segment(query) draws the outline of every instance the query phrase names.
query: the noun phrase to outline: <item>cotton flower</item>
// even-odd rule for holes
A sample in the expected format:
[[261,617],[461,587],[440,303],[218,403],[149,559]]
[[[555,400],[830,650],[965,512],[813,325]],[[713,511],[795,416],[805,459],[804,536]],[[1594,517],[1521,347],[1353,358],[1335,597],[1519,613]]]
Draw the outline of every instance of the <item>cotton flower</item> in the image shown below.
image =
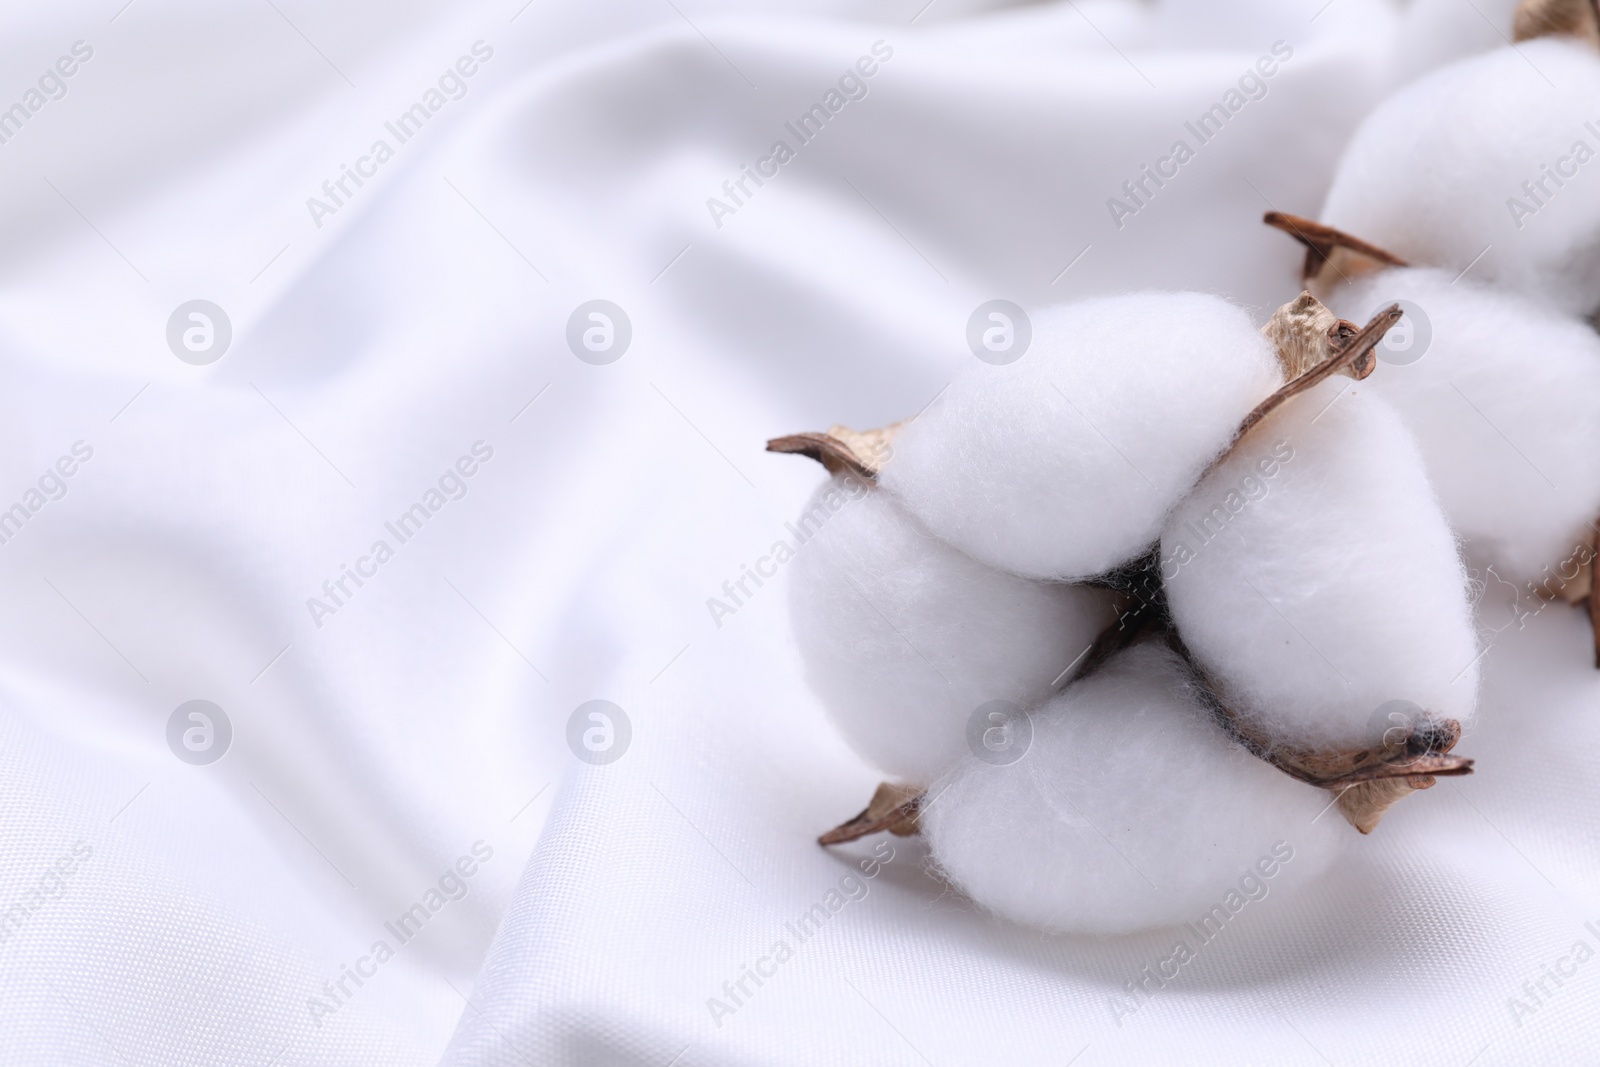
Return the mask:
[[1364,387],[1393,405],[1414,433],[1445,511],[1470,556],[1514,584],[1555,581],[1583,544],[1593,522],[1600,517],[1600,339],[1589,325],[1519,295],[1482,287],[1435,270],[1393,269],[1366,275],[1340,287],[1329,297],[1336,311],[1352,318],[1399,299],[1415,305],[1414,323],[1402,322],[1402,349]]
[[1600,55],[1578,39],[1556,37],[1533,40],[1453,63],[1400,90],[1372,112],[1354,134],[1339,164],[1320,220],[1384,248],[1412,264],[1437,267],[1510,288],[1584,316],[1600,307],[1600,109]]
[[879,482],[931,531],[984,563],[1028,577],[1076,580],[1107,571],[1137,555],[1157,539],[1163,517],[1228,443],[1245,414],[1281,384],[1282,374],[1271,347],[1257,332],[1244,311],[1215,296],[1195,293],[1145,293],[1090,300],[1048,310],[1034,318],[1032,346],[1020,361],[1006,366],[974,365],[959,375],[930,408],[900,431]]
[[790,608],[806,676],[845,740],[865,759],[897,778],[924,784],[965,752],[968,721],[981,705],[1000,699],[1025,707],[1043,699],[1083,656],[1112,615],[1110,594],[1097,588],[1030,581],[984,566],[929,533],[891,497],[854,476],[840,475],[823,484],[797,524],[808,536],[791,565]]
[[1367,749],[1382,741],[1378,710],[1400,700],[1439,718],[1468,722],[1476,705],[1477,653],[1466,579],[1451,532],[1428,482],[1421,453],[1397,414],[1363,385],[1332,378],[1293,399],[1245,438],[1176,510],[1163,531],[1160,565],[1173,620],[1183,641],[1246,731],[1266,745],[1314,751]]
[[1011,765],[995,766],[969,755],[933,784],[920,817],[936,868],[978,904],[1003,918],[1056,931],[1109,935],[1199,920],[1220,904],[1247,873],[1263,887],[1286,866],[1296,879],[1314,874],[1332,860],[1347,829],[1335,818],[1317,818],[1329,803],[1326,792],[1296,781],[1246,752],[1219,727],[1182,660],[1160,644],[1143,644],[1117,654],[1098,671],[1071,685],[1032,716],[1033,741],[1025,756]]

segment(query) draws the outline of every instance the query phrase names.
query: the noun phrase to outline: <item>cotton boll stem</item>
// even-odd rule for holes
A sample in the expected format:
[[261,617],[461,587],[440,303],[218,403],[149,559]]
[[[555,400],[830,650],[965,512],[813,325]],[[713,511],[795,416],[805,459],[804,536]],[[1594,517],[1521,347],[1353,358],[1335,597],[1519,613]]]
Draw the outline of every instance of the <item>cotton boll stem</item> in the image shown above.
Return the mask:
[[867,807],[855,817],[818,837],[818,843],[825,846],[852,841],[872,834],[886,831],[901,836],[911,836],[919,833],[918,814],[927,794],[918,787],[897,783],[880,783]]
[[1514,15],[1513,26],[1513,40],[1519,42],[1543,36],[1573,36],[1579,38],[1600,51],[1600,14],[1594,0],[1521,0]]
[[863,431],[856,431],[841,425],[834,426],[826,433],[801,433],[770,439],[766,447],[769,452],[805,455],[822,464],[831,474],[852,473],[874,482],[878,472],[892,453],[892,440],[904,424],[903,420],[882,428]]
[[1365,240],[1309,218],[1278,211],[1269,211],[1263,217],[1264,222],[1290,235],[1306,247],[1306,256],[1302,271],[1302,282],[1314,292],[1326,293],[1339,282],[1389,267],[1403,267],[1409,265],[1399,257]]

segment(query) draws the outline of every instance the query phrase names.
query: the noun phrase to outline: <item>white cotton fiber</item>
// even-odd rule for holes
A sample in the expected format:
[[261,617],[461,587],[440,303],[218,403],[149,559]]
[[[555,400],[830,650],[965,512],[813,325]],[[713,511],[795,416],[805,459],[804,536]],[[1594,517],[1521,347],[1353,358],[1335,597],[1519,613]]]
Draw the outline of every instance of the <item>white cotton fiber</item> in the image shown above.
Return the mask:
[[1255,734],[1270,743],[1315,750],[1366,748],[1382,739],[1373,726],[1378,707],[1399,699],[1465,724],[1474,711],[1477,685],[1477,652],[1466,578],[1452,534],[1429,484],[1417,445],[1397,414],[1361,384],[1335,377],[1292,400],[1255,428],[1175,512],[1161,538],[1162,575],[1176,629],[1225,702]]
[[902,780],[924,784],[966,750],[967,721],[982,704],[1001,699],[1026,707],[1044,698],[1114,617],[1109,593],[1095,588],[1027,581],[980,564],[925,531],[886,494],[854,478],[836,477],[821,488],[795,525],[806,537],[791,566],[790,601],[793,624],[808,680],[846,741],[871,764]]
[[1365,275],[1331,295],[1335,312],[1357,322],[1389,303],[1407,301],[1414,307],[1391,334],[1398,335],[1395,349],[1380,348],[1380,366],[1363,387],[1391,403],[1416,436],[1444,510],[1475,563],[1495,565],[1497,575],[1516,584],[1544,581],[1566,571],[1600,512],[1600,339],[1589,325],[1515,294],[1480,287],[1435,270],[1401,269]]
[[1190,922],[1210,933],[1266,895],[1325,868],[1350,830],[1336,814],[1319,818],[1331,798],[1326,792],[1291,778],[1239,746],[1216,724],[1180,659],[1163,645],[1144,644],[1115,655],[1097,672],[1072,685],[1032,716],[1033,744],[1018,762],[996,767],[969,755],[932,785],[920,822],[937,868],[974,901],[1005,919],[1062,932],[1112,934]]
[[880,475],[881,483],[936,533],[983,562],[1030,577],[1079,579],[1113,569],[1156,541],[1163,517],[1231,438],[1243,418],[1282,383],[1277,358],[1244,311],[1215,296],[1196,293],[1143,293],[1098,299],[1050,309],[1034,318],[1032,345],[1018,362],[1000,367],[975,363],[895,439],[893,456]]
[[1471,277],[1545,299],[1570,312],[1587,315],[1600,306],[1600,70],[1600,56],[1572,39],[1542,38],[1463,60],[1438,70],[1396,93],[1371,113],[1355,133],[1339,165],[1321,216],[1323,222],[1385,248],[1413,265],[1443,268],[1453,275],[1471,267]]

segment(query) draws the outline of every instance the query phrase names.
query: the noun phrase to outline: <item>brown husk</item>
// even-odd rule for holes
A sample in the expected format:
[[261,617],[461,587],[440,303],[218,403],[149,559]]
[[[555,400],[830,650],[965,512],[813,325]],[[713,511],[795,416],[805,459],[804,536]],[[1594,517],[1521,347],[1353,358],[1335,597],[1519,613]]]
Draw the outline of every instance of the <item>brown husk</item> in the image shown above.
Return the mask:
[[919,833],[918,813],[925,795],[919,787],[896,783],[883,782],[878,785],[868,806],[858,815],[820,836],[817,841],[824,846],[847,842],[872,834],[885,831],[901,836],[910,836]]
[[[1216,687],[1207,680],[1205,690],[1211,696],[1213,710],[1220,724],[1245,748],[1290,776],[1332,792],[1342,815],[1362,834],[1370,834],[1390,807],[1411,793],[1434,786],[1437,777],[1469,775],[1473,770],[1473,759],[1448,754],[1460,738],[1461,724],[1455,719],[1431,718],[1413,726],[1402,739],[1386,736],[1371,749],[1311,750],[1272,744],[1245,726],[1237,715],[1215,696]],[[1174,631],[1168,639],[1187,660],[1189,655]],[[1197,665],[1190,664],[1204,678]]]
[[1313,292],[1326,295],[1338,284],[1378,270],[1408,266],[1406,261],[1384,249],[1332,227],[1304,217],[1277,211],[1268,211],[1263,218],[1264,222],[1289,234],[1307,247],[1302,272],[1302,283]]
[[826,433],[801,433],[770,439],[766,446],[767,451],[805,455],[819,462],[831,473],[853,473],[874,482],[877,474],[892,453],[892,441],[905,423],[900,421],[878,429],[856,431],[841,425],[832,426]]
[[[1329,358],[1287,382],[1250,412],[1242,422],[1230,445],[1207,469],[1207,474],[1222,462],[1253,428],[1289,400],[1337,373],[1343,372],[1370,357],[1389,329],[1398,321],[1402,314],[1398,305],[1391,305],[1376,315],[1340,347],[1334,348]],[[1291,304],[1297,305],[1309,298],[1310,293],[1304,293]],[[1308,316],[1314,320],[1315,312]],[[1280,355],[1280,360],[1288,361]]]
[[1592,590],[1586,601],[1587,611],[1591,627],[1595,657],[1595,667],[1600,670],[1600,598]]
[[[1260,332],[1273,345],[1287,380],[1292,380],[1315,368],[1343,351],[1360,331],[1356,324],[1337,317],[1308,291],[1303,291],[1299,297],[1283,305],[1271,316]],[[1353,362],[1340,368],[1339,372],[1358,380],[1366,379],[1376,367],[1376,356],[1369,350]]]
[[1521,0],[1516,9],[1513,22],[1513,39],[1519,42],[1543,36],[1575,36],[1600,51],[1600,14],[1594,0]]

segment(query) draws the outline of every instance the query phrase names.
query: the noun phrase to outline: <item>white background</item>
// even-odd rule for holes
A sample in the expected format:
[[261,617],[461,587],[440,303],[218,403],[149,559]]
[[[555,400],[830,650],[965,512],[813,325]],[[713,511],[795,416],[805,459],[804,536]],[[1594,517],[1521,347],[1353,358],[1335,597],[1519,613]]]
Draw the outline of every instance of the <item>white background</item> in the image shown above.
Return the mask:
[[[93,849],[64,890],[0,940],[0,1060],[8,1064],[398,1064],[1533,1063],[1594,1061],[1600,962],[1591,962],[1519,1026],[1506,1003],[1600,919],[1594,711],[1600,688],[1580,614],[1552,608],[1489,649],[1481,723],[1461,744],[1480,773],[1406,802],[1327,878],[1259,903],[1135,1015],[1116,1021],[1109,998],[1169,949],[1170,933],[1100,943],[1042,936],[988,920],[924,873],[914,841],[736,1014],[715,1023],[706,1006],[871,847],[823,852],[813,835],[858,810],[877,778],[837,741],[798,676],[780,576],[717,627],[705,603],[768,548],[821,475],[806,461],[763,453],[768,436],[833,425],[877,426],[918,411],[967,361],[966,316],[995,296],[1035,308],[1083,294],[1165,286],[1217,291],[1264,315],[1297,292],[1298,249],[1258,220],[1268,207],[1314,216],[1344,139],[1376,99],[1436,62],[1501,44],[1511,17],[1505,0],[1046,3],[1021,6],[938,0],[469,4],[96,0],[0,14],[0,107],[16,101],[80,39],[94,55],[0,152],[0,508],[15,502],[80,439],[94,455],[0,552],[0,909],[24,900],[76,841]],[[1281,39],[1294,55],[1228,127],[1119,230],[1105,203]],[[718,228],[705,204],[880,39],[894,50],[858,100]],[[494,56],[372,179],[318,227],[306,203],[480,39]],[[494,458],[334,615],[315,621],[306,605],[479,440]],[[330,1015],[309,1006],[477,841],[494,850],[469,887]],[[632,746],[609,767],[579,764],[564,741],[572,709],[596,697],[618,702],[632,719]],[[197,697],[224,707],[235,737],[219,763],[190,767],[166,748],[167,716]],[[625,308],[634,339],[620,361],[592,367],[566,348],[567,316],[594,297]],[[234,341],[209,367],[180,362],[164,340],[173,309],[201,297],[227,311]]]

